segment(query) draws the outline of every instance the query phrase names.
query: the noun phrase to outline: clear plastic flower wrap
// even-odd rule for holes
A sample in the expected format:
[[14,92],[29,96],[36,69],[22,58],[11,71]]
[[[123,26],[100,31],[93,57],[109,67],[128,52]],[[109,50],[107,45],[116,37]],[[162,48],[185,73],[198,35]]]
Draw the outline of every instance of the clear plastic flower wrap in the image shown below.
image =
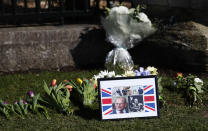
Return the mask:
[[133,69],[134,64],[132,59],[130,55],[127,50],[128,49],[132,48],[143,39],[153,33],[154,33],[155,29],[152,25],[150,20],[148,18],[144,13],[140,12],[135,13],[135,9],[127,9],[129,8],[122,6],[118,6],[120,7],[115,7],[110,10],[109,14],[105,18],[101,18],[101,22],[106,32],[107,36],[107,40],[111,43],[116,47],[115,49],[109,52],[106,58],[105,66],[110,70],[118,69],[129,70]]

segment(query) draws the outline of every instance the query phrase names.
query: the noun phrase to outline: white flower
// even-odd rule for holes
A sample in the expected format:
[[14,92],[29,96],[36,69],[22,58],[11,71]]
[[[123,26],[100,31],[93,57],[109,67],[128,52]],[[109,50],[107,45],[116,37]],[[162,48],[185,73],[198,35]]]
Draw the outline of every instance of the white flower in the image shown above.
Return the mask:
[[147,70],[152,71],[154,71],[155,68],[150,66],[149,67],[148,65]]
[[194,84],[198,91],[198,93],[203,93],[202,86],[203,88],[203,81],[202,80],[198,78],[194,78]]
[[194,78],[195,85],[196,84],[198,84],[203,85],[203,81],[199,78]]
[[152,66],[153,67],[149,66],[148,65],[147,70],[150,71],[151,75],[157,75],[158,74],[157,69],[158,68],[156,68]]
[[121,75],[117,75],[114,77],[123,77]]
[[128,77],[129,76],[136,76],[136,73],[135,72],[131,70],[129,70],[125,71],[125,72],[122,76]]
[[108,75],[108,70],[103,70],[105,71],[102,71],[97,75],[106,76]]
[[115,77],[115,73],[116,72],[112,71],[108,73],[107,76],[108,78]]
[[99,71],[101,72],[97,75],[95,75],[94,74],[93,79],[96,80],[99,78],[108,78],[115,77],[115,72],[114,71],[108,72],[108,70],[103,70],[105,71]]

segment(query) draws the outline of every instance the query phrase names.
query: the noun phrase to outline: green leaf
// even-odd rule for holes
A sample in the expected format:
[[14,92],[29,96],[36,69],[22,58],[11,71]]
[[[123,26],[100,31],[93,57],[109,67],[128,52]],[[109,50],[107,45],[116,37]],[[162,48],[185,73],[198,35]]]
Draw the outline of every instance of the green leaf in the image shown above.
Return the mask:
[[71,82],[73,86],[73,88],[74,86],[76,90],[81,94],[83,94],[83,87],[82,89],[79,85],[78,87],[77,84],[75,84],[71,79]]
[[66,89],[66,98],[69,98],[70,97],[70,93],[68,89]]
[[198,101],[197,100],[197,96],[196,92],[193,92],[194,102]]
[[14,112],[20,114],[22,116],[23,116],[22,111],[19,105],[18,104],[14,104]]
[[140,6],[139,3],[136,9],[137,12],[141,11],[140,10]]
[[48,101],[46,101],[40,96],[38,100],[46,104],[49,104]]
[[196,91],[196,88],[192,86],[189,86],[188,90],[191,90]]
[[24,110],[23,110],[25,115],[27,115],[28,111],[28,106],[30,105],[27,104],[25,105],[24,106]]
[[43,112],[44,116],[48,119],[50,119],[48,115],[48,111],[47,110],[44,106],[38,105],[37,104],[37,108],[41,109]]
[[44,89],[47,94],[50,95],[51,91],[51,89],[50,91],[45,81],[44,82]]
[[59,94],[57,94],[57,101],[60,106],[61,104],[61,95]]
[[111,9],[107,7],[105,7],[105,13],[104,11],[105,15],[108,15],[110,13]]
[[57,87],[56,89],[55,87],[55,91],[57,94],[59,90],[65,87],[64,86],[61,82]]
[[36,108],[38,100],[40,96],[39,92],[37,95],[33,97],[33,110],[37,110],[34,108]]
[[22,101],[21,102],[21,98],[18,103],[21,110],[24,110],[24,105]]
[[64,106],[68,106],[68,104],[70,101],[70,100],[66,98],[67,99],[63,99],[62,101],[62,103]]
[[51,94],[52,97],[55,102],[58,103],[57,100],[57,99],[54,94]]

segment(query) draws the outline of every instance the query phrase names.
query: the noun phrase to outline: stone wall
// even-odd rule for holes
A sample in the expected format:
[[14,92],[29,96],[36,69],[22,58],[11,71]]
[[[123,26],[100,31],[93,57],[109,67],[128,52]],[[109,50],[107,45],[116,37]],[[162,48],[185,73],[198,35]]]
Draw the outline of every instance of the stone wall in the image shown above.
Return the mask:
[[99,29],[97,25],[71,25],[67,26],[60,26],[52,27],[54,26],[31,27],[7,28],[0,28],[0,72],[23,71],[38,69],[38,70],[42,70],[59,69],[64,67],[73,66],[71,67],[79,66],[81,61],[83,63],[82,65],[86,66],[90,63],[104,63],[104,58],[99,58],[106,55],[101,53],[105,53],[105,50],[100,51],[105,45],[105,33]]

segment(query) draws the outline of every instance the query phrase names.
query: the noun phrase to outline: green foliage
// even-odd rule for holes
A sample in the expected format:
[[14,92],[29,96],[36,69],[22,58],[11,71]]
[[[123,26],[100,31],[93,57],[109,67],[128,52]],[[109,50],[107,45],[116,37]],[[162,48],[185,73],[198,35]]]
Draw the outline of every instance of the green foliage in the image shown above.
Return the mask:
[[147,8],[147,6],[145,5],[141,5],[137,4],[139,5],[135,8],[137,9],[133,8],[132,8],[128,11],[130,11],[130,15],[139,22],[140,22],[140,18],[138,16],[141,11]]
[[3,115],[4,114],[5,117],[8,118],[9,118],[10,108],[11,105],[3,102],[4,101],[0,99],[0,111]]
[[[170,84],[172,87],[173,77],[164,77],[163,75],[162,80],[163,89],[162,91],[163,97],[166,101],[166,106],[160,109],[160,118],[142,119],[137,118],[112,121],[100,121],[99,116],[99,110],[94,111],[85,113],[79,112],[69,117],[59,113],[54,110],[48,110],[51,120],[47,120],[43,117],[39,117],[38,115],[28,114],[30,117],[20,120],[18,118],[10,116],[10,120],[6,119],[0,115],[0,129],[3,130],[68,130],[73,130],[71,131],[84,130],[88,131],[97,130],[133,130],[173,130],[207,130],[208,119],[207,115],[208,95],[208,91],[207,93],[203,87],[204,95],[203,104],[198,108],[194,106],[190,108],[184,105],[183,99],[181,98],[179,93],[168,90]],[[60,81],[66,79],[74,79],[80,76],[89,77],[99,72],[81,71],[73,72],[44,72],[40,73],[38,78],[36,74],[11,74],[5,75],[0,77],[0,95],[3,100],[5,99],[9,102],[13,101],[17,98],[24,98],[23,96],[30,90],[37,92],[44,93],[43,88],[38,88],[42,86],[41,85],[42,80],[46,80],[47,83],[49,83],[51,79],[56,78]],[[203,78],[205,88],[205,84],[208,85],[208,78]],[[46,106],[47,110],[49,108]]]
[[69,83],[69,85],[72,85],[79,94],[82,97],[78,99],[81,99],[84,106],[91,107],[94,105],[98,98],[97,99],[98,93],[96,86],[96,82],[93,80],[89,80],[85,78],[84,77],[82,81],[79,77],[78,80],[79,78],[82,82],[81,83],[75,82],[71,80]]
[[176,87],[179,91],[183,92],[184,96],[186,99],[187,103],[191,106],[197,103],[202,103],[202,100],[200,94],[203,93],[203,89],[202,91],[203,85],[203,81],[196,76],[190,74],[185,77],[181,75],[182,76],[177,76],[176,81]]
[[105,6],[104,13],[106,16],[109,15],[109,14],[111,10],[110,8],[106,7]]
[[48,111],[47,111],[46,107],[45,107],[39,103],[44,103],[48,104],[48,102],[44,101],[40,96],[40,94],[38,94],[32,97],[27,100],[29,105],[29,109],[34,113],[36,114],[41,113],[43,113],[46,118],[49,119],[50,119],[48,115]]
[[28,111],[28,107],[29,105],[25,102],[23,101],[25,100],[19,99],[19,101],[14,103],[14,104],[11,105],[11,108],[10,108],[13,113],[19,117],[23,119],[24,119],[24,116],[27,115]]
[[43,86],[46,93],[48,97],[47,98],[47,102],[53,107],[61,112],[66,113],[68,115],[72,114],[73,112],[72,105],[70,99],[70,94],[69,90],[65,87],[67,85],[60,83],[59,85],[55,85],[54,87],[50,86],[49,88],[44,80],[44,86]]

